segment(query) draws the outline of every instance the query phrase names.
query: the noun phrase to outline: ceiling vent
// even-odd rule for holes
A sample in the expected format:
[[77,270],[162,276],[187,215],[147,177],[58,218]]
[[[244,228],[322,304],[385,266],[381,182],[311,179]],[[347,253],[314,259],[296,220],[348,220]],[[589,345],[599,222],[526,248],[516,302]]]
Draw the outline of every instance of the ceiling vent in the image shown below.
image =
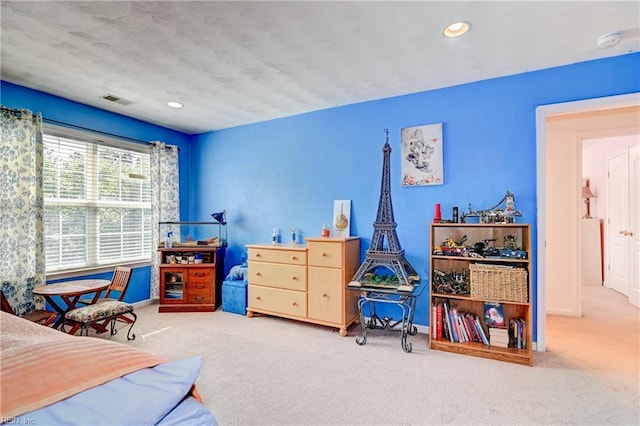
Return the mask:
[[111,94],[107,94],[103,96],[102,95],[102,99],[112,102],[127,106],[128,105],[133,104],[134,102]]

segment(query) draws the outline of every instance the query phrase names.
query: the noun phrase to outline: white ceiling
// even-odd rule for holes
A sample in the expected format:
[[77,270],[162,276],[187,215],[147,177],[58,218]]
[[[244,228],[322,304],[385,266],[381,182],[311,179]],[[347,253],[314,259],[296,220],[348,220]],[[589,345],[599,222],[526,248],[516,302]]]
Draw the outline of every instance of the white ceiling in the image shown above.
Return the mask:
[[[220,129],[354,103],[429,90],[474,81],[640,51],[640,1],[563,2],[483,2],[437,1],[407,2],[318,2],[118,1],[27,2],[1,0],[1,76],[3,80],[191,134]],[[445,25],[460,18],[472,24],[471,32],[459,39],[445,39],[440,34]],[[611,31],[622,31],[622,42],[607,49],[596,48],[596,37]],[[106,93],[134,102],[127,106],[101,99]],[[168,100],[178,100],[186,106],[178,111],[165,106]]]

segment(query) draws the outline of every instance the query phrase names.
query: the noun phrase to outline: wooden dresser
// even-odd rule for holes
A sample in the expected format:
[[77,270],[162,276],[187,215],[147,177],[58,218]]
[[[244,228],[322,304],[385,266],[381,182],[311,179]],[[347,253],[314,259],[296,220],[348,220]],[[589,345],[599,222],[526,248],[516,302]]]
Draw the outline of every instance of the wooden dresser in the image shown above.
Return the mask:
[[358,319],[357,300],[359,295],[346,289],[346,285],[351,279],[359,266],[360,250],[360,241],[358,237],[340,238],[320,237],[306,239],[308,245],[266,244],[248,244],[248,304],[247,313],[250,318],[256,313],[261,313],[338,328],[341,336],[346,336],[348,327]]

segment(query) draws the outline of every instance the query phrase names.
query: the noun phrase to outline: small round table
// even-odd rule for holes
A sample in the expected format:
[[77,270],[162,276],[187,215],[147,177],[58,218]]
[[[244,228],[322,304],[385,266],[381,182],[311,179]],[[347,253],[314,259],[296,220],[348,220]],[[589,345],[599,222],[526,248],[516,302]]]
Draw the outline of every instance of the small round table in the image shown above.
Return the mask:
[[[100,297],[101,293],[108,288],[110,284],[110,280],[100,279],[81,279],[83,280],[65,281],[38,287],[33,290],[34,294],[43,296],[59,315],[52,328],[59,328],[64,322],[65,314],[69,311],[76,308],[76,305],[81,296],[88,294],[95,293],[91,303],[96,303]],[[59,297],[65,303],[65,307],[60,306],[53,297]]]

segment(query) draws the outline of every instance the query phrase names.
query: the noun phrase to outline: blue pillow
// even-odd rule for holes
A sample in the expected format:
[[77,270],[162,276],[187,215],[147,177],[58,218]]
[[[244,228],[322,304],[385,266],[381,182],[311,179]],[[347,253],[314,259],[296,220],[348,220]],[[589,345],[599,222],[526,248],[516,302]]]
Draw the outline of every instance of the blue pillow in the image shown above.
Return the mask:
[[234,281],[241,280],[246,280],[247,276],[247,266],[237,265],[232,267],[228,274],[226,278],[226,280]]

